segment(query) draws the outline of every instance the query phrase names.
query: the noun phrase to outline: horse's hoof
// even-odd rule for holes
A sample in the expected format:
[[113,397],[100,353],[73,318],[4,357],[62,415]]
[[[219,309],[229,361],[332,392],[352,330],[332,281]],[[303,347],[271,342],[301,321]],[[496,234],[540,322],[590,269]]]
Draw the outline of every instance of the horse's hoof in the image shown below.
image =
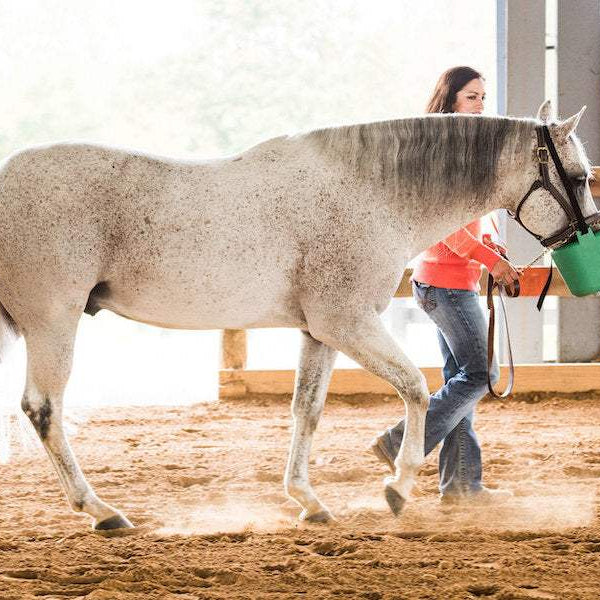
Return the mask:
[[318,512],[309,515],[305,509],[300,516],[300,520],[305,521],[310,523],[325,524],[333,522],[335,520],[331,513],[327,510],[322,510]]
[[100,522],[94,524],[93,529],[99,531],[104,531],[118,529],[130,529],[134,528],[133,524],[126,518],[121,515],[115,515],[111,517]]
[[395,489],[388,485],[385,488],[385,497],[388,504],[391,510],[396,517],[401,513],[406,502],[406,499],[401,496]]

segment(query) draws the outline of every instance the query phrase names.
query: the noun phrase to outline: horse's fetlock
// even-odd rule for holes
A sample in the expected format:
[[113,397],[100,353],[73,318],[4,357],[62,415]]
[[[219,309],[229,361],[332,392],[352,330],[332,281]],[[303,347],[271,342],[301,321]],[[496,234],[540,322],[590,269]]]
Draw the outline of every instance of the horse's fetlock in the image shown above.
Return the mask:
[[79,492],[76,497],[71,500],[71,505],[72,509],[76,512],[89,512],[90,507],[98,504],[99,500],[95,493],[91,490]]
[[422,460],[416,460],[412,459],[404,462],[402,467],[407,473],[412,474],[416,474],[423,462]]
[[411,456],[406,457],[398,458],[395,463],[398,470],[405,476],[414,479],[418,471],[424,462],[424,458],[422,458]]

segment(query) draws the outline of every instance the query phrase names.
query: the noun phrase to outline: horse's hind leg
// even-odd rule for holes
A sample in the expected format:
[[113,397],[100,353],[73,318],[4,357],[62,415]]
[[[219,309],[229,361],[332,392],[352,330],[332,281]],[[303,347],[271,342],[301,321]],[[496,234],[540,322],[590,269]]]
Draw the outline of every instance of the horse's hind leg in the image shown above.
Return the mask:
[[293,423],[293,435],[285,477],[285,487],[287,492],[303,509],[300,518],[314,522],[325,522],[332,519],[330,512],[318,499],[310,486],[308,474],[308,466],[312,437],[323,409],[328,386],[336,355],[336,351],[311,337],[308,333],[302,332],[302,346],[299,364],[297,371],[292,405]]
[[309,322],[310,330],[313,335],[327,344],[343,352],[366,369],[388,381],[397,391],[404,401],[406,409],[405,433],[399,453],[395,461],[396,475],[386,479],[385,495],[394,514],[399,514],[413,487],[417,472],[424,460],[424,441],[426,412],[429,405],[429,396],[423,375],[401,350],[376,315],[321,315]]
[[62,420],[62,407],[63,393],[71,370],[73,346],[76,328],[76,324],[70,323],[68,327],[60,329],[54,324],[51,329],[38,329],[26,334],[27,356],[28,360],[26,385],[22,403],[22,407],[34,426],[56,470],[63,488],[74,511],[87,513],[94,518],[94,529],[110,529],[132,527],[131,523],[118,511],[100,500],[86,480],[65,436]]

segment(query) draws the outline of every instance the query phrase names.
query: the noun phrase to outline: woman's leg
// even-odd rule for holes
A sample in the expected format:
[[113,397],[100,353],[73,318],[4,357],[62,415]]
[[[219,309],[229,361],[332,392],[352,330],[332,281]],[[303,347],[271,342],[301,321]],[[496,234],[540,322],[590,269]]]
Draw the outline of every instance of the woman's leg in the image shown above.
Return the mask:
[[[440,466],[442,491],[450,492],[460,479],[459,474],[464,474],[461,489],[476,491],[481,487],[481,462],[479,446],[472,427],[472,414],[474,407],[487,390],[487,335],[485,318],[476,293],[464,290],[453,290],[415,284],[413,288],[416,300],[438,327],[440,346],[444,360],[444,386],[431,396],[430,407],[427,414],[425,438],[425,453],[429,453],[438,443],[452,433],[443,452],[443,462]],[[394,426],[377,440],[381,450],[395,457],[403,434],[403,421]],[[492,372],[492,382],[498,378],[498,370],[496,365]],[[471,477],[473,482],[466,482]]]
[[[474,421],[474,410],[462,419],[459,423],[444,439],[439,455],[440,494],[455,494],[477,492],[483,487],[481,483],[482,477],[481,450],[473,425]],[[437,332],[438,340],[444,363],[442,370],[445,384],[458,373],[459,368],[453,355],[442,333],[438,327]]]
[[439,328],[436,328],[436,332],[443,361],[442,372],[444,384],[447,384],[449,380],[457,374],[459,368],[453,355],[442,333]]
[[442,495],[459,495],[477,492],[482,489],[482,473],[481,450],[473,426],[474,412],[472,411],[467,417],[463,418],[455,428],[444,439],[439,455],[440,491]]

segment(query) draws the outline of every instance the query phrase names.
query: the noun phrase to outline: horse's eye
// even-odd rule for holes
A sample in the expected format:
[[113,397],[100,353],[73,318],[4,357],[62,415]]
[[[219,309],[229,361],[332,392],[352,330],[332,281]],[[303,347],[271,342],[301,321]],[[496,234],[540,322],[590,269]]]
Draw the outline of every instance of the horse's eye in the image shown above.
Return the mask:
[[574,176],[569,178],[571,179],[571,180],[574,185],[585,185],[587,182],[587,176]]

